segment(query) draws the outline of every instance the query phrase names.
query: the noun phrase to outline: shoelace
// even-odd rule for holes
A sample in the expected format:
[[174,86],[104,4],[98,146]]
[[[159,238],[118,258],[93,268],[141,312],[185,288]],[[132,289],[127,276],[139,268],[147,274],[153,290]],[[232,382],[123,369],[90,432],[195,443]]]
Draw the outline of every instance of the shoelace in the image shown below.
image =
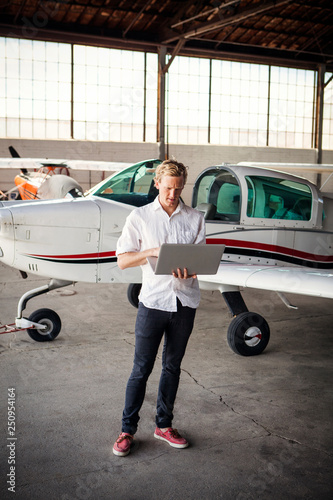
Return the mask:
[[128,439],[129,439],[131,442],[132,438],[131,436],[122,434],[122,436],[121,434],[117,440],[117,443],[121,443],[123,440]]
[[177,429],[175,429],[171,428],[169,431],[171,437],[176,438],[181,438],[180,434],[178,433]]

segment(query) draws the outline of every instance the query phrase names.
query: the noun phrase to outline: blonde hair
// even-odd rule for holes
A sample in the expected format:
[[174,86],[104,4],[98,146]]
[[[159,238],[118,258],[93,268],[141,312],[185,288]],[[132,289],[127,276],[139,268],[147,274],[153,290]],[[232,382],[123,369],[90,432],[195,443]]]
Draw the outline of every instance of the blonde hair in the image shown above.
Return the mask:
[[188,167],[174,159],[167,159],[157,166],[155,174],[155,182],[160,182],[162,177],[163,176],[167,176],[178,177],[183,176],[184,182],[184,186],[187,179],[188,171],[187,173]]

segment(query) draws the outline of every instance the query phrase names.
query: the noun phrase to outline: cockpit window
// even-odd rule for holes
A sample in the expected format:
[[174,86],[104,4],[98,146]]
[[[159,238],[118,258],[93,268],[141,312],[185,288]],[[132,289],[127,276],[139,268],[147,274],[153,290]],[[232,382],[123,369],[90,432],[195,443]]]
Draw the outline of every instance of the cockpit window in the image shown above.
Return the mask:
[[96,190],[91,192],[91,194],[102,198],[127,204],[137,206],[142,206],[153,201],[159,191],[155,188],[154,179],[156,168],[160,162],[159,160],[153,160],[139,163],[128,168],[102,183],[97,186]]
[[312,197],[310,187],[305,184],[294,181],[269,177],[257,176],[246,176],[248,191],[247,212],[247,217],[265,218],[291,220],[300,220],[307,221],[311,219],[312,203]]
[[200,177],[194,187],[192,206],[203,212],[207,220],[240,221],[240,187],[235,177],[227,170],[219,169],[213,172],[209,171]]

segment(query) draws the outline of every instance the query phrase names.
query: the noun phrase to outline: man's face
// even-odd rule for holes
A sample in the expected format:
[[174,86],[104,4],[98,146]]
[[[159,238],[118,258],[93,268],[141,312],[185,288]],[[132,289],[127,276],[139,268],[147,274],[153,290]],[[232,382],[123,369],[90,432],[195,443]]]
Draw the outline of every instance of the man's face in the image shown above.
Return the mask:
[[174,176],[162,176],[160,182],[156,181],[156,187],[159,191],[159,200],[162,206],[167,212],[171,212],[177,208],[180,196],[184,187],[184,180],[183,176],[176,177]]

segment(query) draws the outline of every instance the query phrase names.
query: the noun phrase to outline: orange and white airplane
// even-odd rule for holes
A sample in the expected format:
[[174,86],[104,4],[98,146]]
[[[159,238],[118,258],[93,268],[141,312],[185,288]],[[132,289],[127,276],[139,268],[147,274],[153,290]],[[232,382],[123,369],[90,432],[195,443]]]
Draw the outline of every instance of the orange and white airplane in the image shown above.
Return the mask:
[[[270,331],[267,321],[258,313],[248,311],[241,294],[241,289],[248,288],[276,291],[286,305],[291,307],[285,293],[302,294],[319,297],[333,298],[333,195],[324,193],[308,180],[275,169],[241,164],[235,165],[224,164],[205,169],[196,180],[193,191],[192,206],[205,213],[207,244],[222,244],[226,246],[217,275],[199,276],[200,288],[220,291],[234,317],[229,326],[227,336],[231,349],[238,354],[247,356],[261,353],[269,343]],[[146,160],[116,173],[93,188],[82,198],[26,202],[14,201],[0,202],[0,262],[20,270],[23,275],[28,273],[50,278],[50,283],[24,294],[19,301],[15,328],[27,330],[30,336],[37,341],[51,341],[60,333],[61,321],[56,312],[48,309],[39,309],[26,318],[22,315],[28,301],[37,295],[80,281],[94,283],[129,283],[128,298],[136,306],[141,280],[141,269],[133,268],[122,271],[117,266],[116,245],[127,216],[133,208],[151,202],[157,193],[153,180],[155,169],[161,160]],[[303,164],[302,168],[333,173],[333,165],[308,166]]]
[[17,191],[21,200],[53,199],[60,198],[74,198],[83,196],[83,190],[81,186],[75,179],[70,176],[70,171],[81,170],[97,170],[111,172],[118,171],[132,164],[127,163],[100,161],[57,159],[27,158],[21,158],[17,151],[11,145],[9,148],[12,158],[6,158],[0,159],[0,168],[20,170],[14,179],[15,187],[6,193],[0,192],[0,199],[17,198]]

